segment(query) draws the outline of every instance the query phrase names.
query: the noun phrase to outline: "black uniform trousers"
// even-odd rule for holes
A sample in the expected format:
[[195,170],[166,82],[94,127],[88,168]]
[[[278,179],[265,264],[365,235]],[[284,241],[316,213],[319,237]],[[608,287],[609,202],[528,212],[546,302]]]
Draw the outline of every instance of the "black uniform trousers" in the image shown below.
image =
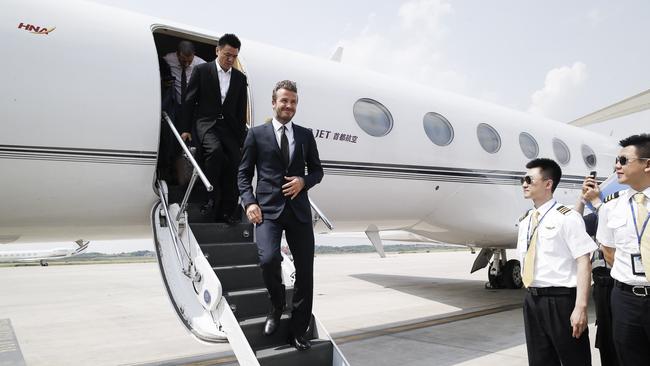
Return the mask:
[[619,366],[614,343],[612,328],[611,293],[614,286],[614,281],[610,275],[610,269],[605,267],[595,267],[592,271],[592,275],[594,283],[592,289],[596,313],[596,334],[595,345],[599,350],[601,362],[602,366]]
[[212,195],[214,202],[214,209],[218,216],[224,215],[231,216],[235,215],[238,202],[237,171],[241,158],[241,152],[238,140],[227,128],[222,128],[214,126],[205,133],[201,140],[201,148],[203,153],[205,170],[206,176],[214,188]]
[[297,219],[291,206],[287,203],[279,217],[275,219],[263,218],[263,223],[256,225],[256,239],[263,278],[269,294],[272,305],[275,309],[282,309],[285,305],[285,288],[282,283],[281,268],[282,257],[280,251],[281,240],[283,231],[292,254],[296,271],[292,304],[292,313],[290,327],[290,333],[295,336],[300,336],[305,333],[311,320],[313,297],[314,235],[311,222],[304,223]]
[[620,365],[625,366],[650,365],[650,296],[640,297],[635,295],[629,291],[625,291],[615,286],[612,291],[611,300],[613,328],[613,335],[616,349]]
[[575,306],[576,294],[573,290],[570,295],[551,295],[535,296],[528,292],[525,297],[523,310],[529,366],[550,366],[554,365],[575,366],[582,366],[591,365],[591,355],[587,328],[578,339],[572,338],[572,328],[570,322],[570,316]]

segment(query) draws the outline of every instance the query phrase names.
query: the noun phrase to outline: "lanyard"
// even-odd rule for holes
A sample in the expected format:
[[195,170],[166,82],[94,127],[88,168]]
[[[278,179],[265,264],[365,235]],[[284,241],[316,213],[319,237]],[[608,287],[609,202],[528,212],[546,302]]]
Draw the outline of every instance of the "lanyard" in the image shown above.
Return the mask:
[[638,244],[641,245],[641,243],[642,237],[646,229],[648,222],[650,218],[650,214],[649,212],[644,222],[642,227],[641,232],[639,232],[637,223],[636,218],[636,216],[632,202],[633,201],[629,201],[630,208],[632,213],[632,217],[634,222],[634,226],[636,233],[638,241]]
[[[534,228],[532,233],[531,234],[530,229],[532,218],[532,216],[528,223],[527,236],[527,249],[530,245],[530,244],[532,237],[536,233],[537,229],[541,224],[546,215],[552,210],[557,203],[558,202],[554,202],[552,206],[544,213],[538,222],[536,227]],[[646,222],[647,224],[647,219]]]

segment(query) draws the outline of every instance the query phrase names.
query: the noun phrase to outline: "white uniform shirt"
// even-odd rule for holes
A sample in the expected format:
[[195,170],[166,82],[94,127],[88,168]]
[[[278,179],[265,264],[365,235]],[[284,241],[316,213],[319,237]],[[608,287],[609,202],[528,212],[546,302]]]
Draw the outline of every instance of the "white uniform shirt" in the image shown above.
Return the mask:
[[[636,216],[636,204],[633,199],[633,195],[638,192],[630,188],[620,193],[619,197],[611,200],[601,206],[599,212],[599,217],[598,228],[596,238],[602,245],[616,249],[614,263],[611,272],[611,276],[618,281],[631,285],[639,285],[650,286],[650,284],[643,275],[633,275],[631,254],[640,254],[640,248],[636,232],[635,225],[630,206],[630,201],[634,206]],[[646,206],[650,206],[650,188],[646,188],[643,192],[646,196]],[[643,268],[637,268],[637,270],[643,271]],[[646,230],[650,230],[650,225]]]
[[[287,137],[289,146],[289,157],[292,158],[295,148],[295,142],[293,132],[293,125],[292,120],[284,125],[287,128],[285,133]],[[281,150],[281,134],[282,134],[281,130],[282,124],[274,118],[273,118],[272,122],[276,137],[278,145]]]
[[[181,102],[181,84],[182,68],[180,65],[176,52],[171,52],[163,57],[166,62],[170,68],[171,74],[174,78],[174,85],[176,93],[177,101]],[[199,57],[195,55],[191,63],[186,70],[186,80],[188,84],[194,67],[200,64],[205,63],[205,61]]]
[[230,83],[232,71],[232,66],[228,71],[224,71],[216,60],[215,61],[220,87],[221,101],[222,105],[225,100]]
[[[557,210],[561,205],[554,200],[550,200],[537,209],[540,221],[537,230],[536,258],[535,262],[534,277],[530,287],[577,287],[577,258],[597,250],[597,244],[586,234],[584,222],[580,214],[573,210],[565,214]],[[530,264],[524,262],[528,246],[528,233],[533,210],[530,210],[526,217],[519,224],[517,250],[523,267]],[[531,236],[533,227],[530,227]]]

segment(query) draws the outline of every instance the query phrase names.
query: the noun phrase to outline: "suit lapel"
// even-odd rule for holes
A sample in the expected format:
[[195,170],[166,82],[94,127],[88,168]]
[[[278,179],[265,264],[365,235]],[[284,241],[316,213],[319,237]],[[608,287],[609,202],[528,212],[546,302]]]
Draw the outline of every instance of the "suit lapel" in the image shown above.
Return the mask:
[[275,133],[275,130],[272,122],[268,122],[266,126],[266,130],[267,140],[274,148],[273,149],[275,152],[278,158],[282,161],[282,157],[279,145],[278,144]]
[[216,89],[217,101],[220,106],[222,106],[221,97],[221,93],[219,79],[217,69],[217,61],[215,60],[209,69],[210,69],[210,75],[213,80],[214,84],[216,85]]
[[231,97],[231,95],[233,92],[235,86],[238,81],[238,75],[236,75],[234,68],[231,68],[231,73],[230,84],[228,89],[226,93],[226,97],[224,98],[224,102],[223,104],[225,105]]
[[[303,143],[303,140],[304,142],[302,133],[301,135],[298,128],[296,128],[296,124],[292,123],[293,132],[294,144],[294,150],[292,155],[291,156],[290,161],[290,165],[294,163],[296,157],[298,152],[303,150],[302,149]],[[303,158],[304,160],[304,155]]]

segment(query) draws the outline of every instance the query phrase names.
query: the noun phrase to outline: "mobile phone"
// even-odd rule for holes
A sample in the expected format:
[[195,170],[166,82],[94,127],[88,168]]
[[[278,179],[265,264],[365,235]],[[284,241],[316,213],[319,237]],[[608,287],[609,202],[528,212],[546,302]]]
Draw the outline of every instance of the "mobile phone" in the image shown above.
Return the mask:
[[597,175],[597,171],[591,171],[589,174],[591,177],[595,179]]

